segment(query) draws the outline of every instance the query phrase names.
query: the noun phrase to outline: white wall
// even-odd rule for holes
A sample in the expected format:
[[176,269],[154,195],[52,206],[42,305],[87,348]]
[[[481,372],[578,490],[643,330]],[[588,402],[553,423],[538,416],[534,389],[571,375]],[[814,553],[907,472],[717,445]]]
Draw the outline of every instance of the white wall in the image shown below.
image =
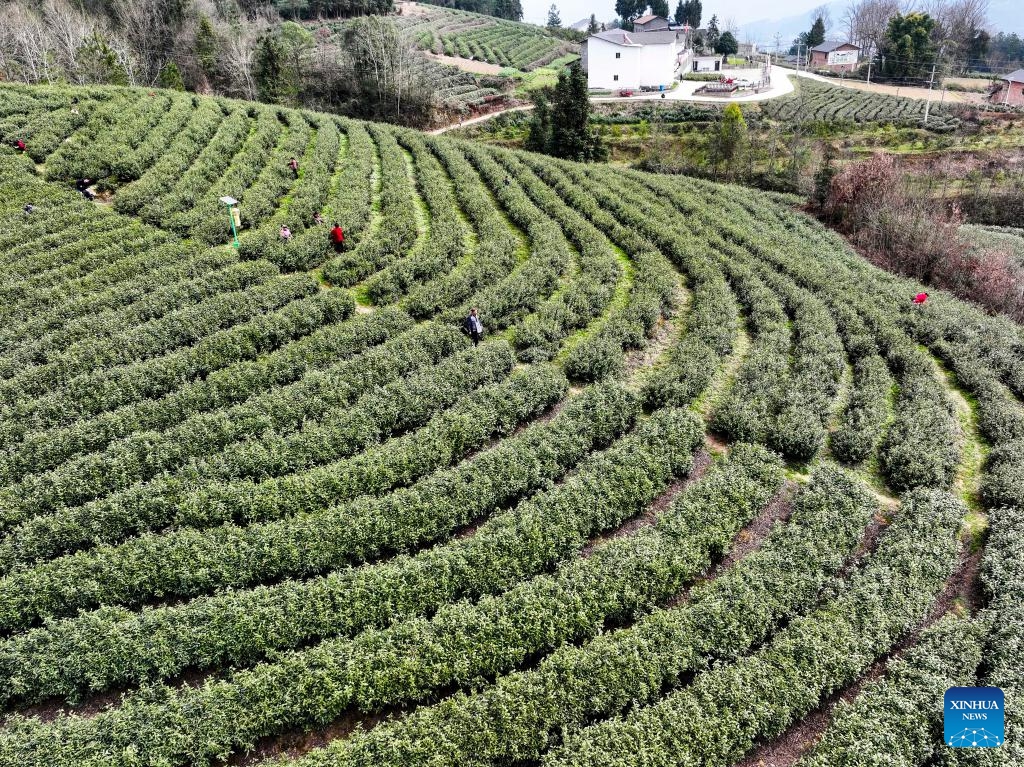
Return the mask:
[[857,63],[859,50],[836,50],[828,53],[827,60],[827,65],[852,65]]
[[[589,88],[607,89],[636,89],[643,86],[671,85],[675,75],[675,68],[679,47],[674,44],[635,46],[620,46],[598,38],[590,37],[584,46],[583,67],[587,71]],[[621,56],[616,59],[616,52]]]
[[647,86],[670,86],[675,78],[675,70],[680,46],[673,44],[668,45],[649,45],[642,48],[640,59],[641,75],[639,84]]
[[[714,72],[721,71],[721,57],[695,57],[692,62],[688,71],[705,72]],[[720,65],[716,70],[716,64]]]

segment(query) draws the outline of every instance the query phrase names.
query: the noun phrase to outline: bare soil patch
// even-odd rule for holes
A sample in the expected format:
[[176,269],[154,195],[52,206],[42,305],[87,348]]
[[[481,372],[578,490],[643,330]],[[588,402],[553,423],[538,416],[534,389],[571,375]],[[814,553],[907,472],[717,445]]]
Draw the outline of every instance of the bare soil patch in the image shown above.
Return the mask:
[[250,752],[234,754],[224,764],[234,767],[248,767],[272,758],[286,756],[294,759],[302,756],[316,748],[321,748],[336,740],[348,737],[358,730],[363,729],[369,730],[386,720],[394,718],[398,715],[397,709],[384,714],[363,714],[357,711],[351,711],[325,727],[311,732],[291,732],[279,736],[262,739]]
[[502,66],[482,61],[427,52],[425,55],[430,58],[439,63],[455,67],[461,70],[476,74],[491,75],[497,75],[503,70]]
[[580,556],[586,558],[602,545],[611,540],[629,535],[644,527],[651,526],[684,489],[701,478],[711,463],[711,456],[707,451],[701,450],[695,455],[692,468],[685,478],[673,481],[663,493],[650,504],[644,513],[632,518],[616,529],[594,538],[582,549]]
[[[734,538],[732,547],[725,557],[720,561],[706,577],[697,581],[694,585],[710,583],[742,559],[759,548],[775,524],[788,520],[792,512],[792,501],[800,486],[795,482],[786,481],[770,502],[755,516],[753,520],[739,531]],[[676,607],[688,601],[693,586],[690,586],[667,603],[666,608]]]
[[[836,705],[843,701],[853,701],[867,684],[883,677],[892,661],[898,659],[918,643],[921,633],[950,611],[965,608],[973,613],[982,607],[983,599],[979,578],[982,556],[982,551],[970,552],[964,551],[952,576],[947,580],[944,590],[936,600],[927,618],[901,640],[884,656],[871,665],[859,679],[828,698],[818,707],[772,742],[759,745],[733,767],[791,767],[805,754],[815,746],[832,720]],[[863,544],[877,542],[878,532],[872,534],[870,526]]]

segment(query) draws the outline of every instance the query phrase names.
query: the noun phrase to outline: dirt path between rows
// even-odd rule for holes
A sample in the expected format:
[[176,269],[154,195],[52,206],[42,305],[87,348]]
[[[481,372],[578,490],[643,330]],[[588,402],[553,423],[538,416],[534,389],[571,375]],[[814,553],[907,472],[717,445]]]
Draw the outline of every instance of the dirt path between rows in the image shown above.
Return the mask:
[[[983,607],[984,598],[979,578],[984,550],[974,545],[988,521],[977,500],[978,485],[986,454],[986,447],[979,434],[974,406],[957,384],[954,375],[932,354],[936,367],[936,375],[956,406],[964,450],[953,490],[969,508],[962,531],[963,547],[953,571],[925,619],[877,660],[856,680],[824,700],[819,705],[777,738],[758,745],[733,767],[792,767],[817,744],[832,721],[837,704],[854,700],[868,683],[884,677],[893,661],[899,659],[917,644],[922,632],[950,612],[965,611],[974,614]],[[862,545],[869,550],[874,547],[885,524],[884,520],[876,516]],[[852,559],[847,568],[857,561]]]
[[491,75],[498,75],[505,67],[484,61],[428,52],[424,54],[429,58],[439,63],[446,65],[455,67],[461,70],[476,74]]

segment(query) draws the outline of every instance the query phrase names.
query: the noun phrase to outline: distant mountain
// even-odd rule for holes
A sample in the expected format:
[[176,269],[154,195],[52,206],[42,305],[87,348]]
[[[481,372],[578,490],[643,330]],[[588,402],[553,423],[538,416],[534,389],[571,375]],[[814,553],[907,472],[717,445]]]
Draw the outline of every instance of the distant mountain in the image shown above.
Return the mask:
[[[783,50],[788,49],[794,39],[801,32],[808,31],[814,20],[812,16],[814,10],[808,10],[804,12],[776,19],[762,19],[739,25],[739,34],[736,38],[741,42],[756,42],[762,51],[774,51],[776,34],[780,34]],[[827,32],[828,37],[839,38],[845,36],[841,19],[848,3],[841,0],[836,0],[829,5],[832,20],[831,27]]]

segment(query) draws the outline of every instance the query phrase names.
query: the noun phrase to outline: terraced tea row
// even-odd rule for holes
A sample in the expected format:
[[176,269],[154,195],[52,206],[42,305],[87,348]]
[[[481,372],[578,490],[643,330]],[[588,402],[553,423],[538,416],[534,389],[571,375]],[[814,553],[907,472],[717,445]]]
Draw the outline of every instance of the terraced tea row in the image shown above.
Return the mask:
[[[926,100],[870,92],[838,86],[808,78],[793,77],[795,93],[761,102],[760,109],[771,118],[791,124],[804,122],[839,123],[877,123],[918,128],[923,125],[926,106]],[[951,132],[961,123],[952,108],[933,103],[929,111],[928,129],[938,132]]]
[[[698,181],[560,161],[275,107],[119,89],[37,90],[3,86],[12,99],[0,120],[38,131],[77,94],[81,120],[33,159],[0,148],[0,245],[5,271],[0,339],[0,696],[9,715],[0,732],[0,765],[215,765],[256,745],[271,757],[305,729],[329,744],[285,759],[301,765],[730,763],[778,735],[922,627],[961,562],[961,525],[994,508],[985,577],[993,596],[986,613],[941,621],[829,728],[808,761],[824,764],[857,737],[866,718],[927,697],[947,679],[976,683],[981,672],[1016,691],[1019,584],[1011,566],[1024,466],[1024,344],[1019,327],[936,293],[923,308],[908,304],[918,286],[868,266],[831,234],[774,197]],[[922,716],[905,751],[919,764],[936,751]],[[241,200],[241,246],[230,248],[222,194]],[[459,330],[470,307],[477,305],[487,334],[477,346]],[[343,249],[331,248],[314,212],[346,229]],[[711,731],[694,707],[738,712]],[[72,187],[86,173],[101,180],[91,202]],[[978,671],[982,641],[998,664]],[[927,670],[928,647],[951,642]],[[965,411],[953,382],[976,403]]]
[[554,36],[541,27],[441,6],[419,4],[412,13],[404,13],[396,18],[398,25],[423,49],[436,53],[476,60],[527,71],[537,68],[566,55],[578,53],[578,46]]

